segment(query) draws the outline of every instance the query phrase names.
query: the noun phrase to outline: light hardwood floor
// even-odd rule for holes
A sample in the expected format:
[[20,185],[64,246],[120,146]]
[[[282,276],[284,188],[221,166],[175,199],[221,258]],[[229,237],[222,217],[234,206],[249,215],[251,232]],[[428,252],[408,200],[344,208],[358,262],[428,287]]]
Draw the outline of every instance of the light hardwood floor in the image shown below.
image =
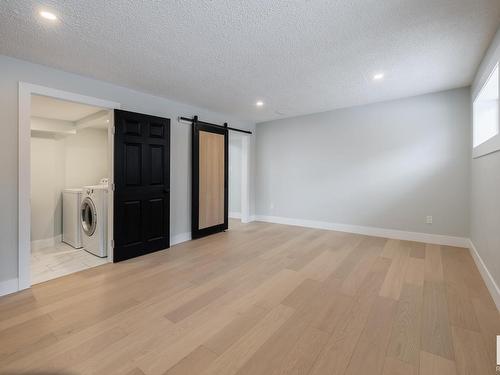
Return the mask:
[[465,249],[256,222],[245,225],[233,223],[231,231],[175,246],[170,249],[118,264],[108,264],[36,285],[31,289],[0,299],[0,374],[38,374],[209,375],[242,374],[261,375],[293,374],[326,375],[381,374],[478,375],[495,373],[495,335],[500,333],[500,317],[472,259]]

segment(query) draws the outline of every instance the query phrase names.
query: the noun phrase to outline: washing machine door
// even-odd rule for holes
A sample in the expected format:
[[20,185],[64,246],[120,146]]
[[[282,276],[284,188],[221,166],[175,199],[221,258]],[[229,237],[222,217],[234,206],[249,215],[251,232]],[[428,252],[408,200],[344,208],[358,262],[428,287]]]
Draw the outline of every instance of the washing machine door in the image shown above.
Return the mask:
[[87,196],[82,202],[80,211],[82,228],[83,232],[88,236],[92,236],[95,231],[97,222],[97,215],[96,208],[93,201]]

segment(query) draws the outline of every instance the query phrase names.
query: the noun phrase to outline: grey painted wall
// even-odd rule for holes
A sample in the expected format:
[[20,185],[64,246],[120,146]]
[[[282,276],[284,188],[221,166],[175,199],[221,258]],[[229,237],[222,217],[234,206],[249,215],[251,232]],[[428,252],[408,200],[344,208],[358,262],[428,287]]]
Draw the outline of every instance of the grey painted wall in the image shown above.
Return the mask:
[[[171,237],[190,232],[190,126],[176,122],[178,116],[190,116],[198,114],[203,120],[220,123],[227,122],[234,126],[252,130],[256,126],[250,122],[241,121],[230,116],[175,102],[115,85],[0,55],[0,125],[2,132],[0,139],[0,198],[1,205],[0,216],[0,282],[16,278],[18,273],[18,120],[18,82],[21,81],[41,85],[121,103],[122,109],[171,118]],[[253,186],[250,187],[251,213],[253,209],[254,193]],[[252,156],[249,164],[251,176],[254,169]],[[254,143],[252,138],[250,153],[254,155]]]
[[[468,88],[453,90],[376,104],[257,124],[257,186],[257,215],[268,215],[436,234],[468,237],[469,229],[470,101],[470,92]],[[434,223],[430,226],[424,222],[427,215],[432,215]]]
[[[471,160],[471,239],[478,252],[496,283],[500,286],[500,151]],[[471,89],[471,103],[479,91],[496,64],[500,59],[500,29],[499,29],[479,68]]]

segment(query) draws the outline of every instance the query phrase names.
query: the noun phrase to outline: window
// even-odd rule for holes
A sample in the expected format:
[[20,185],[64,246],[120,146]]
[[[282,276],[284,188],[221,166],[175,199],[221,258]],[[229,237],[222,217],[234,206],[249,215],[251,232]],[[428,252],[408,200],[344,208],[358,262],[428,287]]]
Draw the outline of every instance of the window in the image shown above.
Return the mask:
[[[494,69],[490,75],[474,101],[473,106],[473,145],[474,149],[481,148],[485,148],[485,143],[495,137],[499,137],[499,78],[499,67],[498,62]],[[475,156],[479,156],[484,154],[498,150],[498,148],[492,149],[490,145],[485,152],[482,152],[478,155],[475,151]],[[492,143],[498,143],[498,139],[496,142],[492,139]]]

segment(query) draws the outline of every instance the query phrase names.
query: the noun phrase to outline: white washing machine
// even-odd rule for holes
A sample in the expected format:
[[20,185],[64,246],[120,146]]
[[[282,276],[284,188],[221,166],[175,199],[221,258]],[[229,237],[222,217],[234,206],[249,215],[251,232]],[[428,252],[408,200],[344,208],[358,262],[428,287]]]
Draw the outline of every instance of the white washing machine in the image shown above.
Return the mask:
[[63,198],[62,200],[63,216],[63,226],[62,241],[77,249],[82,247],[80,210],[82,195],[82,188],[78,189],[64,189],[62,194]]
[[108,189],[108,185],[95,185],[93,186],[83,186],[82,201],[80,208],[80,212],[82,233],[82,245],[85,250],[99,257],[107,257],[107,211]]

